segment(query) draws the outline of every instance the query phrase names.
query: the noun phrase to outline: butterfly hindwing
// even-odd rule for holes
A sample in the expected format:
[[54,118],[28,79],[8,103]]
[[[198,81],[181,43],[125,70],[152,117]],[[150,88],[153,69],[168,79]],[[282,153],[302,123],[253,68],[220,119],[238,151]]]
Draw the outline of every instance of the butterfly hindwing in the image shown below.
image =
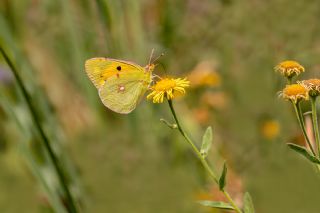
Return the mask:
[[124,80],[112,78],[102,86],[99,90],[99,94],[100,98],[105,106],[114,111],[118,113],[127,114],[134,110],[139,101],[141,96],[144,94],[147,89],[145,82],[138,80],[127,80],[129,79]]

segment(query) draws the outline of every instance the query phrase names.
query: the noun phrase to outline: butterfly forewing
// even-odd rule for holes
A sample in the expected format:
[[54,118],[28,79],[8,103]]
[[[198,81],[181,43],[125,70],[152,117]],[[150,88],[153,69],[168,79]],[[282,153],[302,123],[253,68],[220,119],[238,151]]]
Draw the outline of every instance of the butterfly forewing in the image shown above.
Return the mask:
[[144,72],[144,68],[136,64],[129,62],[114,59],[104,58],[100,57],[102,58],[94,58],[90,59],[85,62],[85,69],[88,76],[95,86],[95,87],[99,89],[106,81],[108,79],[113,76],[120,75],[125,72]]

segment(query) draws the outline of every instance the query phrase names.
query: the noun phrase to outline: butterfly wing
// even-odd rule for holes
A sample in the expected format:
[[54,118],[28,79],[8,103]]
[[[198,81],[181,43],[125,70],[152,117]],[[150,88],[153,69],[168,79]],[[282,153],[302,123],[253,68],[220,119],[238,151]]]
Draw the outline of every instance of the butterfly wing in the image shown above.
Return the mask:
[[85,66],[86,72],[88,76],[98,90],[100,98],[105,106],[112,110],[116,112],[125,114],[129,113],[134,110],[136,106],[148,88],[148,87],[151,82],[151,72],[146,70],[142,67],[136,64],[129,62],[120,60],[104,58],[93,58],[86,61]]
[[144,75],[143,77],[143,73],[131,73],[131,74],[117,78],[118,77],[112,77],[108,79],[104,85],[99,88],[99,94],[100,98],[105,106],[114,111],[118,113],[127,114],[134,110],[146,91],[151,80],[149,76],[149,80],[148,82]]
[[136,64],[130,62],[119,60],[100,57],[98,58],[94,58],[88,59],[85,63],[85,69],[88,76],[97,89],[99,89],[106,81],[109,78],[125,72],[135,72],[139,71],[140,72],[144,72],[144,68]]

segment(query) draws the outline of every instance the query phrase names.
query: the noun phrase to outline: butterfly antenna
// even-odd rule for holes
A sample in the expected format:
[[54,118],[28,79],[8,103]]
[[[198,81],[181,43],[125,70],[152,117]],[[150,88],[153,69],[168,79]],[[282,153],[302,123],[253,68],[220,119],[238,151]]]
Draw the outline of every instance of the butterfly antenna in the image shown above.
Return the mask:
[[151,62],[154,52],[154,48],[152,48],[149,60],[149,63],[148,63],[150,66]]
[[164,54],[163,52],[162,54],[161,54],[156,58],[152,61],[152,64],[154,64],[154,62],[155,62],[160,58],[165,55]]
[[159,75],[153,74],[152,76],[153,80],[155,78],[157,78],[161,80],[162,79]]

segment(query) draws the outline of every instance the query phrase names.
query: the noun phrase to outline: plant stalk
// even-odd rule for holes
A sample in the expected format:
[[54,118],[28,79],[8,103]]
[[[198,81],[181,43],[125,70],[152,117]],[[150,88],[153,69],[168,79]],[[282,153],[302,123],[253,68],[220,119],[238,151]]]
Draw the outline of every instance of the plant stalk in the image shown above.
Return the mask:
[[27,90],[20,76],[12,62],[9,57],[1,46],[0,47],[0,51],[4,58],[6,62],[9,66],[14,75],[18,85],[26,102],[30,112],[32,118],[46,149],[53,164],[59,179],[61,185],[64,191],[65,197],[66,195],[67,204],[67,208],[68,212],[73,213],[77,213],[77,210],[73,199],[67,184],[65,174],[64,176],[63,170],[50,144],[49,139],[45,133],[40,123],[38,115],[34,106],[31,100],[31,97],[27,91]]
[[[194,152],[201,162],[203,166],[213,180],[216,184],[219,184],[219,181],[216,174],[214,172],[210,167],[206,159],[202,157],[201,153],[191,139],[190,139],[182,128],[180,124],[173,106],[172,101],[173,100],[168,100],[168,103],[172,114],[177,125],[179,131],[184,138],[191,146]],[[238,207],[228,193],[224,190],[222,190],[222,192],[233,207],[236,212],[241,213],[242,213],[241,209]]]
[[304,123],[303,116],[301,112],[300,103],[298,102],[296,103],[292,102],[292,104],[293,104],[296,115],[297,118],[301,129],[303,133],[305,139],[310,149],[314,156],[316,156],[315,152],[312,145],[306,132],[305,124]]
[[311,97],[311,101],[312,115],[313,127],[315,139],[317,147],[318,155],[319,157],[320,155],[320,142],[319,129],[318,125],[317,114],[316,103],[317,97]]

